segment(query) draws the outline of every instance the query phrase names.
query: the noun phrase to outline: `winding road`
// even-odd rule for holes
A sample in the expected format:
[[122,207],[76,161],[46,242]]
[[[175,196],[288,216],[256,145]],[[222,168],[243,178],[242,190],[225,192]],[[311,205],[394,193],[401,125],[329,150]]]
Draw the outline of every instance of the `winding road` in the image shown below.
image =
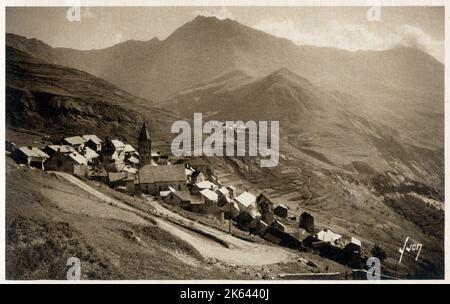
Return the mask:
[[[146,201],[155,208],[158,216],[155,216],[107,195],[99,191],[71,174],[60,172],[51,172],[58,176],[73,184],[113,207],[119,208],[124,212],[130,212],[146,220],[150,218],[162,229],[192,245],[203,256],[210,259],[214,259],[228,264],[239,265],[265,265],[285,262],[296,259],[298,256],[295,252],[281,247],[249,242],[231,235],[215,228],[191,221],[178,214],[173,212],[162,206],[156,201],[146,196]],[[183,228],[183,224],[191,229]],[[174,219],[179,224],[173,223]],[[202,233],[195,232],[195,230],[196,230]],[[206,237],[209,235],[214,237]]]

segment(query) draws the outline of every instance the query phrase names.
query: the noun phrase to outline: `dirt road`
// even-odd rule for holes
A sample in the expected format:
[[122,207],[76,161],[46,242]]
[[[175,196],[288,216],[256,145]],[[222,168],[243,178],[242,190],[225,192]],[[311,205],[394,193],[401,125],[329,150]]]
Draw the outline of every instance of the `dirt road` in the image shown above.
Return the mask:
[[[199,251],[202,256],[212,259],[215,259],[229,264],[240,265],[266,265],[290,261],[298,257],[295,252],[279,247],[249,242],[235,237],[217,229],[198,223],[194,223],[187,219],[165,208],[155,201],[148,198],[147,200],[157,211],[161,217],[153,216],[149,213],[144,212],[119,200],[112,198],[99,191],[72,175],[60,172],[54,172],[54,174],[62,178],[75,185],[114,207],[119,208],[125,212],[130,212],[145,219],[152,218],[160,228],[186,241]],[[163,218],[169,217],[178,221],[188,223],[195,229],[205,233],[202,234],[186,229]],[[207,237],[204,235],[212,235],[216,238],[222,241],[222,243]],[[224,242],[229,246],[223,246]]]

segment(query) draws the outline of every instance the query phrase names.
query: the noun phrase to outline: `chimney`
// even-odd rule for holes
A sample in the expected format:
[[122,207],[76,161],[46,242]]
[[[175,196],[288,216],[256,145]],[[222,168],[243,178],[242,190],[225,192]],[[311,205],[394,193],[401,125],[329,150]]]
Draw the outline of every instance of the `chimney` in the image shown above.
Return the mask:
[[34,147],[30,145],[26,147],[29,149],[32,150],[33,148]]

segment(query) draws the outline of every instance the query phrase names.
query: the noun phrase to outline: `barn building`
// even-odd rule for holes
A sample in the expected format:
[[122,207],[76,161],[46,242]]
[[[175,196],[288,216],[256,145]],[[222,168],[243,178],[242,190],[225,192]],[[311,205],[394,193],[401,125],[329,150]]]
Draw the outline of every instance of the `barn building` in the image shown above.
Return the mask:
[[303,212],[300,217],[299,224],[299,228],[303,228],[304,229],[308,232],[310,233],[314,233],[314,217],[310,214],[306,212]]
[[86,158],[77,152],[73,151],[69,153],[64,153],[60,151],[52,156],[45,164],[45,169],[51,171],[60,171],[72,174],[79,176],[87,176],[89,171]]
[[162,191],[168,191],[170,186],[177,191],[182,191],[187,190],[187,182],[184,165],[157,166],[153,166],[150,164],[143,167],[139,169],[137,181],[137,188],[140,192],[154,195],[158,195]]
[[24,164],[44,170],[44,163],[49,157],[49,155],[39,149],[35,147],[29,146],[25,146],[27,147],[21,147],[17,149],[14,150],[12,154],[13,159],[18,163]]

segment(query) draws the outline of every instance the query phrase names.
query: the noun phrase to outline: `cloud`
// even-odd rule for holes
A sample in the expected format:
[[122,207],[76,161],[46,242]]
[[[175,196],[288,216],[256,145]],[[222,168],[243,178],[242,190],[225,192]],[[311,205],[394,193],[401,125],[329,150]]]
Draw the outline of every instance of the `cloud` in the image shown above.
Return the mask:
[[433,38],[427,34],[421,29],[417,27],[409,25],[404,25],[397,27],[394,31],[388,38],[387,44],[390,48],[402,46],[405,47],[412,47],[424,51],[428,53],[437,59],[442,62],[444,61],[444,42]]
[[120,32],[119,32],[115,34],[115,43],[119,43],[124,41],[124,37],[122,33]]
[[352,51],[363,50],[384,50],[396,47],[412,47],[426,52],[442,62],[444,58],[444,45],[443,41],[434,39],[420,28],[407,24],[396,27],[388,34],[376,32],[361,24],[339,24],[331,22],[325,26],[325,28],[306,30],[293,22],[291,19],[281,20],[263,20],[252,27],[277,36],[289,39],[299,45],[310,45],[326,47],[333,47]]
[[222,6],[220,9],[206,10],[198,10],[194,12],[195,17],[196,16],[201,15],[199,16],[211,17],[215,17],[219,19],[220,20],[229,19],[233,19],[233,17],[231,13],[226,7]]

